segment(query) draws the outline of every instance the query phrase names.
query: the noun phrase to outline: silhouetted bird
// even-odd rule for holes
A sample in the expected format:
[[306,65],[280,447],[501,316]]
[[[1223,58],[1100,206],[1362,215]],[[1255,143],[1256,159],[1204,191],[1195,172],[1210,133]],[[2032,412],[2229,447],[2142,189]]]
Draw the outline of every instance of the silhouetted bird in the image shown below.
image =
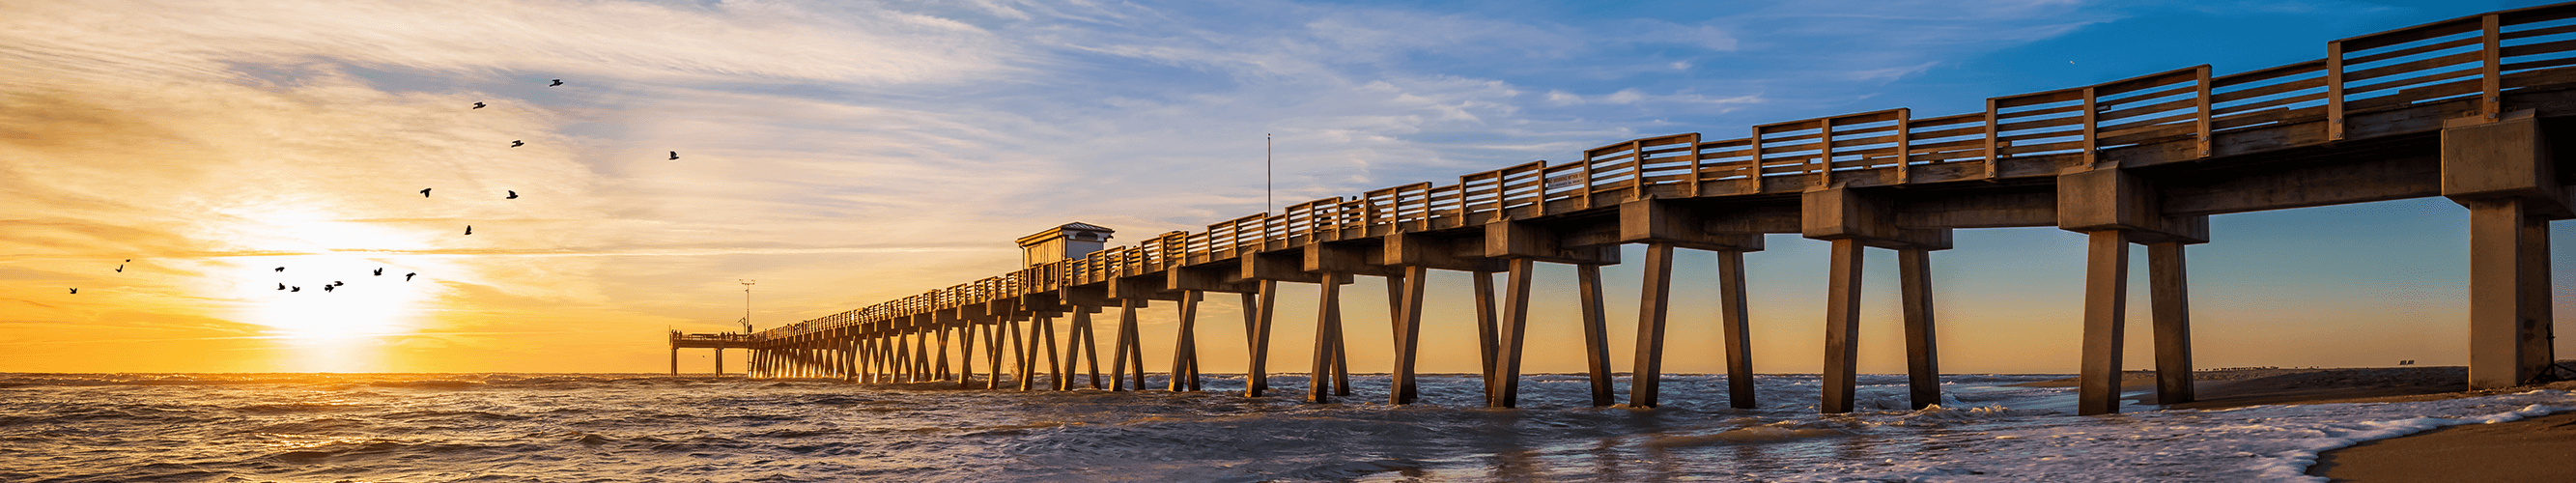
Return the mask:
[[338,286],[345,285],[345,282],[340,281],[336,281],[330,286]]
[[524,142],[521,140],[513,140],[511,147],[515,148],[516,147],[524,146]]
[[373,270],[373,276],[383,276],[383,268],[378,268]]
[[279,282],[277,290],[285,290],[288,288],[284,284],[280,283]]
[[76,288],[70,288],[70,294],[77,294],[78,289]]
[[285,267],[278,267],[273,271],[278,272],[283,272],[285,269]]
[[485,103],[481,102],[475,102],[472,109],[480,109],[486,107]]
[[335,285],[326,285],[321,287],[326,293],[334,290]]
[[293,286],[295,287],[290,287],[290,292],[300,292],[300,286]]
[[514,190],[508,190],[508,196],[504,199],[514,199],[518,198]]
[[114,270],[119,273],[120,273],[124,270],[124,265],[121,264],[121,265]]
[[471,235],[473,231],[470,225],[468,226],[467,226],[464,234],[467,235]]
[[563,85],[563,81],[560,79],[553,79],[551,84],[547,87],[551,87]]
[[417,275],[416,271],[415,273],[406,273],[405,278],[406,282],[411,281],[412,278]]
[[676,160],[680,158],[675,151],[671,151],[669,159],[672,160]]
[[430,194],[433,188],[425,188],[419,191],[425,197],[430,197]]

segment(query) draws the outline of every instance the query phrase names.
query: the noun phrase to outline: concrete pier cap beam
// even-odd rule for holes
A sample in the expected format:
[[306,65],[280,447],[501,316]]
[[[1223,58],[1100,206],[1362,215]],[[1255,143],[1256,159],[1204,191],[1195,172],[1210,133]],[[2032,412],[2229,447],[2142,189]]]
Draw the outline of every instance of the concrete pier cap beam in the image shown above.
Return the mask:
[[1650,199],[1638,199],[1621,203],[1618,207],[1617,243],[1668,244],[1676,247],[1715,251],[1761,251],[1764,247],[1763,233],[1718,232],[1710,229],[1713,215],[1675,202]]
[[2551,304],[2548,221],[2576,217],[2547,142],[2547,132],[2529,110],[2506,113],[2494,119],[2475,117],[2448,120],[2440,134],[2441,194],[2470,210],[2469,384],[2472,389],[2504,388],[2527,383],[2544,373],[2555,358],[2551,344],[2554,321]]

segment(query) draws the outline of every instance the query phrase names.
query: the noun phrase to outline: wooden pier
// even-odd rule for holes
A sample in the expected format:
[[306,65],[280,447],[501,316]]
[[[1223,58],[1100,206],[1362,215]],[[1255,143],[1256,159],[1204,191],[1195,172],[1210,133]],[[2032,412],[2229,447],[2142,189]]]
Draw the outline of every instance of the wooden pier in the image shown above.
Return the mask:
[[[834,377],[865,383],[948,381],[981,388],[1033,390],[1036,373],[1052,374],[1053,388],[1143,389],[1146,356],[1138,341],[1136,313],[1159,301],[1177,307],[1179,320],[1169,391],[1198,391],[1197,303],[1210,293],[1237,293],[1246,306],[1249,395],[1267,392],[1268,336],[1279,283],[1322,284],[1308,401],[1350,396],[1338,287],[1361,276],[1386,278],[1397,325],[1390,402],[1415,403],[1414,371],[1428,270],[1470,271],[1488,406],[1514,407],[1536,263],[1574,264],[1594,405],[1616,405],[1598,267],[1620,262],[1620,244],[1646,245],[1628,405],[1656,406],[1675,249],[1716,251],[1724,351],[1734,407],[1754,406],[1743,253],[1762,250],[1764,233],[1792,233],[1830,242],[1822,412],[1852,411],[1863,258],[1874,248],[1896,251],[1913,404],[1918,408],[1939,398],[1930,252],[1950,248],[1955,229],[2052,226],[2088,234],[2079,401],[2082,414],[2116,412],[2131,244],[2145,244],[2159,399],[2168,403],[2192,400],[2186,247],[2209,242],[2209,215],[2441,196],[2470,209],[2470,387],[2507,387],[2540,377],[2552,360],[2547,221],[2576,217],[2566,186],[2575,180],[2548,147],[2576,143],[2576,3],[2469,16],[2328,42],[2323,59],[2221,76],[2202,65],[2100,84],[1987,99],[1984,111],[1919,118],[1905,108],[1757,125],[1742,137],[1681,134],[1623,141],[1588,150],[1572,163],[1535,162],[1462,176],[1453,184],[1419,183],[1324,199],[1059,260],[1033,259],[1021,270],[752,334],[673,334],[672,347],[746,347],[751,377]],[[1091,315],[1118,310],[1106,386]],[[1061,319],[1068,347],[1054,347]]]

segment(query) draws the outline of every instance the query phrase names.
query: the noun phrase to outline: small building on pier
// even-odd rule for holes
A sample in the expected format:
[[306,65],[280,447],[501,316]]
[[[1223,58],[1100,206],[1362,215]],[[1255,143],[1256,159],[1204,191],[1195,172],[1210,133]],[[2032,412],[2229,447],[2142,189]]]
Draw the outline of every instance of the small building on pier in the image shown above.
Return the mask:
[[1115,231],[1109,228],[1078,222],[1073,222],[1020,238],[1016,241],[1023,250],[1025,266],[1035,266],[1060,260],[1080,258],[1101,250]]

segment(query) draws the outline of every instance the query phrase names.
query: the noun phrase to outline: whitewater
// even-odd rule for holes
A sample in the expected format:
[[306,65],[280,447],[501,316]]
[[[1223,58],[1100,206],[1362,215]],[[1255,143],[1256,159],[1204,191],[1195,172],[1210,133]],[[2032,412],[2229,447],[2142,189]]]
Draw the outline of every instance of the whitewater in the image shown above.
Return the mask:
[[2130,406],[2115,416],[2071,416],[2072,389],[2007,386],[2064,375],[1948,375],[1940,407],[1908,411],[1902,375],[1863,375],[1858,413],[1817,415],[1814,375],[1758,375],[1759,408],[1730,408],[1724,375],[1667,375],[1661,409],[1590,408],[1587,382],[1580,375],[1534,375],[1525,379],[1520,409],[1483,409],[1478,376],[1424,375],[1420,405],[1386,405],[1384,376],[1353,375],[1357,393],[1334,404],[1302,403],[1303,377],[1273,376],[1274,396],[1245,398],[1240,377],[1206,377],[1206,393],[956,390],[953,383],[863,385],[829,381],[607,374],[0,374],[0,482],[185,481],[759,481],[1790,481],[2325,481],[2302,474],[2318,452],[2448,425],[2508,421],[2576,408],[2576,393],[2551,390],[2425,402],[2265,406],[2209,411]]

